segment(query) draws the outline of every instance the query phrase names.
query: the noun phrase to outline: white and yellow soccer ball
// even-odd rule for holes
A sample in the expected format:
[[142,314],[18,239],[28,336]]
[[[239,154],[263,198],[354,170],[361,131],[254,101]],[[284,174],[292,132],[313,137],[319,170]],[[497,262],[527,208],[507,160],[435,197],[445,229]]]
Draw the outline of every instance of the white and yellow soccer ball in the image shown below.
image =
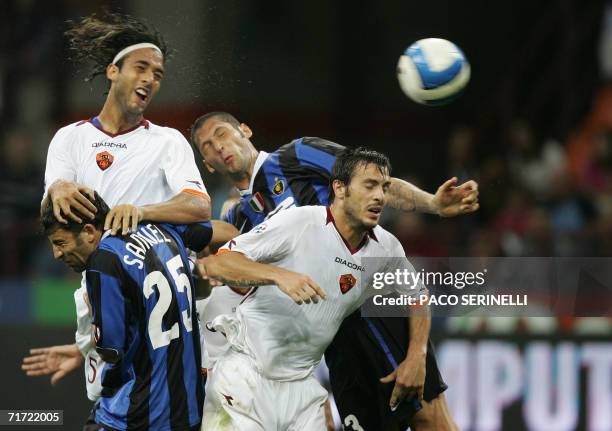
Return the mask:
[[447,40],[438,38],[426,38],[418,41],[409,46],[400,57],[397,66],[397,76],[402,90],[409,98],[418,103],[428,105],[441,105],[449,102],[459,95],[466,86],[470,78],[470,66],[463,52],[453,43]]

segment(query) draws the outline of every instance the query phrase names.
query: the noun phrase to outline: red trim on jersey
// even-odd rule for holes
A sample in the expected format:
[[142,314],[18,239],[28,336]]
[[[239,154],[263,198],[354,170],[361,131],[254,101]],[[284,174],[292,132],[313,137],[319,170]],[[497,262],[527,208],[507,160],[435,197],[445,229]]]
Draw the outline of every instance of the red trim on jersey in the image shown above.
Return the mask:
[[336,229],[336,230],[343,241],[345,245],[351,254],[355,254],[366,244],[368,237],[378,242],[378,240],[375,234],[372,229],[369,229],[367,233],[361,242],[356,248],[352,248],[346,239],[342,235],[338,230],[332,213],[330,207],[327,207],[326,210],[327,211],[326,224],[332,223]]
[[79,122],[78,125],[80,125],[88,122],[96,128],[110,137],[116,137],[133,131],[142,126],[148,130],[150,125],[149,121],[143,118],[140,121],[140,122],[131,128],[117,133],[112,133],[95,124],[92,120],[96,117],[91,117],[90,119]]

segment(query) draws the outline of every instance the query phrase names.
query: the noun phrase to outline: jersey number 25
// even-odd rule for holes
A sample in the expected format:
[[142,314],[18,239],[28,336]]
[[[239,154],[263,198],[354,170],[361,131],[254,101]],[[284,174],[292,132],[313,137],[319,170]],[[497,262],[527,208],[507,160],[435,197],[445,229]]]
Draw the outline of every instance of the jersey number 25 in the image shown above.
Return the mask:
[[[153,350],[167,345],[173,340],[180,336],[179,322],[175,322],[169,330],[164,331],[162,327],[162,320],[169,308],[172,300],[172,289],[168,281],[161,271],[153,271],[146,276],[143,286],[143,292],[146,299],[149,299],[154,292],[156,286],[159,293],[159,298],[152,311],[149,317],[148,328],[149,337],[151,341]],[[188,275],[186,273],[180,255],[177,255],[167,261],[166,265],[173,279],[179,293],[187,293],[188,309],[182,311],[182,321],[187,332],[192,332],[192,322],[190,314],[192,307],[192,301],[191,286]]]

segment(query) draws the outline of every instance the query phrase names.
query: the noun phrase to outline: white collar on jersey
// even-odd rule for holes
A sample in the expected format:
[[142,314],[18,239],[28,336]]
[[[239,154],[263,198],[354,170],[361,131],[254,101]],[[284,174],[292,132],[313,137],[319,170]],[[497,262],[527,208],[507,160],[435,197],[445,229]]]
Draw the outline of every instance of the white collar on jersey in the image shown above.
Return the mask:
[[249,188],[245,190],[238,190],[241,197],[252,193],[255,178],[257,174],[263,163],[269,154],[264,151],[260,151],[255,162],[253,170],[250,181]]

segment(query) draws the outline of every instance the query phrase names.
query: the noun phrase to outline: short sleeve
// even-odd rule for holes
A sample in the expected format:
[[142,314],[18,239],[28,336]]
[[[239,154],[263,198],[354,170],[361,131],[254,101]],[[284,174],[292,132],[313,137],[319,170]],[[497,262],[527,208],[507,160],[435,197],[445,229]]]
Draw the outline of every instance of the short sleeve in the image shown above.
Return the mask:
[[221,254],[226,251],[235,251],[243,254],[250,259],[262,263],[272,263],[280,261],[294,250],[300,238],[307,221],[306,212],[310,214],[309,208],[290,208],[275,215],[266,221],[262,222],[247,233],[238,236],[230,241],[221,248],[219,252]]
[[173,225],[174,229],[178,232],[186,248],[196,252],[199,252],[205,248],[210,242],[213,232],[212,224],[209,222],[202,222],[186,225]]
[[206,188],[202,180],[201,175],[196,165],[192,149],[188,142],[181,133],[176,130],[167,128],[171,141],[169,145],[167,145],[168,151],[163,169],[166,180],[174,194],[184,192],[194,194],[202,197],[209,198]]
[[[385,265],[384,272],[389,273],[396,273],[397,269],[402,273],[406,271],[411,274],[416,274],[416,270],[405,254],[405,252],[400,242],[394,237],[392,237],[391,246],[389,256],[385,261]],[[416,295],[427,292],[427,290],[421,279],[419,277],[416,285],[401,283],[396,283],[385,285],[382,290],[378,291],[377,293],[385,294],[394,292],[403,295]],[[410,276],[409,280],[414,280]]]
[[76,181],[76,165],[73,159],[73,151],[72,151],[69,138],[73,129],[72,125],[60,129],[54,136],[48,148],[47,158],[45,171],[44,192],[43,199],[47,196],[49,186],[58,180]]

